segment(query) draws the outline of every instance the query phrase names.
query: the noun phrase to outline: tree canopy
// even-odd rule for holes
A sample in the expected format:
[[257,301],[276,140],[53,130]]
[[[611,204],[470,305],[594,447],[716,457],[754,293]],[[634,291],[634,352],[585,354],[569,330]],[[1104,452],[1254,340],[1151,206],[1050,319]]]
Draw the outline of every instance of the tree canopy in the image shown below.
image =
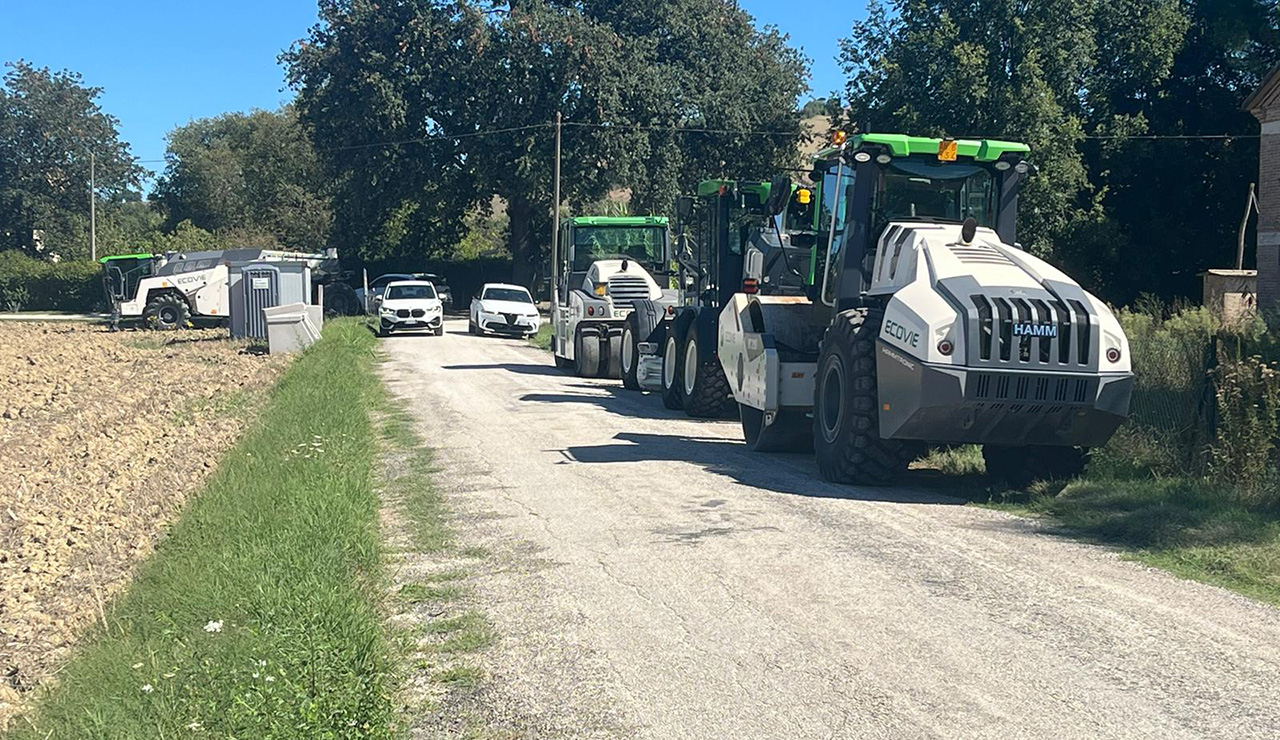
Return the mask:
[[[635,211],[666,212],[675,194],[700,177],[730,169],[739,176],[766,175],[793,157],[800,130],[794,105],[805,88],[805,62],[776,30],[758,31],[747,14],[727,0],[692,0],[632,2],[517,0],[507,3],[410,0],[324,0],[318,26],[284,56],[302,115],[335,182],[335,243],[370,258],[451,251],[469,214],[488,211],[496,195],[505,206],[516,280],[531,282],[549,241],[552,201],[553,122],[558,111],[564,116],[562,197],[568,205],[591,203],[615,187],[630,187]],[[768,135],[675,132],[675,128],[776,132]]]
[[1218,140],[1136,139],[1146,135],[1256,134],[1256,127],[1238,106],[1278,55],[1276,0],[1051,0],[1014,4],[999,0],[873,0],[868,21],[856,27],[841,47],[849,112],[842,125],[863,130],[898,130],[911,133],[1002,137],[1028,142],[1041,169],[1021,203],[1020,238],[1029,248],[1066,266],[1071,273],[1115,301],[1129,301],[1140,292],[1193,295],[1195,273],[1209,266],[1229,266],[1234,249],[1232,221],[1238,219],[1257,154],[1257,139]]
[[9,63],[0,90],[0,249],[19,249],[34,253],[39,245],[44,252],[65,258],[88,257],[90,152],[94,153],[97,197],[109,220],[112,206],[138,200],[143,170],[132,155],[127,144],[119,139],[117,119],[103,111],[97,101],[102,89],[84,85],[80,75],[70,72],[55,72],[19,61]]
[[326,247],[331,220],[328,194],[314,149],[290,106],[274,112],[231,113],[190,122],[168,134],[167,164],[155,187],[154,200],[162,207],[169,231],[184,222],[225,237],[230,241],[317,251]]

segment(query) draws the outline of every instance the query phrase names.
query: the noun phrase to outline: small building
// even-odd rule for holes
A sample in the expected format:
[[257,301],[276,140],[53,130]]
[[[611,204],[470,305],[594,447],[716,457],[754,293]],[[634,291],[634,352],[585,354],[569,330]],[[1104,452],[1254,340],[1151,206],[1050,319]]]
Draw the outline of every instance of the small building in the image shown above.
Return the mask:
[[1257,270],[1212,269],[1203,273],[1203,304],[1222,322],[1227,325],[1237,324],[1256,313],[1257,301]]
[[1246,100],[1243,107],[1257,118],[1261,124],[1260,157],[1258,184],[1258,201],[1259,213],[1257,233],[1257,298],[1259,309],[1269,316],[1280,311],[1280,65],[1266,76],[1258,89]]

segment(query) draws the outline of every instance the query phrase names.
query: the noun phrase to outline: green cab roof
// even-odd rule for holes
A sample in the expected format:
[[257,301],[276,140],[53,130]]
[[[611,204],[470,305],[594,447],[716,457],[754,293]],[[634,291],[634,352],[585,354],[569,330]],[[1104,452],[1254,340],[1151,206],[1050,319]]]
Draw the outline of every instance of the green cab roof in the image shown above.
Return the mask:
[[[879,145],[888,148],[891,155],[897,157],[916,155],[931,155],[936,157],[943,139],[930,137],[919,137],[900,134],[881,134],[869,133],[855,135],[850,138],[848,148],[856,149],[865,144]],[[995,161],[1004,154],[1025,154],[1031,152],[1027,144],[991,139],[956,139],[958,157],[966,158],[981,162]]]
[[567,220],[575,226],[667,226],[669,221],[667,217],[661,216],[578,216]]
[[[762,202],[770,196],[771,182],[745,181],[737,181],[725,179],[710,179],[699,182],[696,193],[699,197],[710,195],[717,192],[722,188],[735,189],[739,192],[755,193]],[[792,183],[792,192],[799,187],[797,183]]]
[[128,259],[149,259],[154,257],[155,255],[148,253],[136,253],[134,254],[104,256],[98,260],[101,264],[105,264],[109,261]]

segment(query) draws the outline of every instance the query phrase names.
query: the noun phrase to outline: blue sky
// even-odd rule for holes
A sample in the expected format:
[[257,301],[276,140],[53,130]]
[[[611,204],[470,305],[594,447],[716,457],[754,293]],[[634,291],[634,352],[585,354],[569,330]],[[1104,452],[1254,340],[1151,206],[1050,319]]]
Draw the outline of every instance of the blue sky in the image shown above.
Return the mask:
[[[166,132],[190,119],[255,108],[274,108],[291,99],[277,57],[291,42],[302,37],[317,18],[314,0],[223,0],[219,2],[136,0],[0,0],[0,61],[24,59],[37,65],[80,72],[88,84],[105,88],[100,100],[105,110],[120,119],[122,136],[149,169],[160,169]],[[759,23],[776,25],[813,60],[811,85],[817,95],[842,87],[842,78],[835,60],[838,38],[847,35],[856,18],[865,17],[864,1],[815,0],[799,3],[776,0],[740,0],[740,4],[757,18]]]

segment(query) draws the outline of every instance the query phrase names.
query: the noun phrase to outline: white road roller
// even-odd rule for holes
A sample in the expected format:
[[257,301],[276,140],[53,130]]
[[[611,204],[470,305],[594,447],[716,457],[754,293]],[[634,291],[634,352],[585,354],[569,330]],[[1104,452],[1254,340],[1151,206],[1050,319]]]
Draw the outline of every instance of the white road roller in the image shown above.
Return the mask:
[[625,321],[637,301],[646,301],[659,306],[675,305],[676,292],[668,288],[671,258],[667,218],[654,216],[628,217],[583,216],[564,220],[561,224],[558,239],[560,258],[558,269],[559,280],[551,307],[552,347],[557,367],[574,369],[577,376],[621,378],[622,337]]
[[1105,443],[1127,415],[1133,380],[1127,339],[1111,310],[1061,271],[1019,248],[1014,235],[1018,190],[1033,172],[1026,145],[1004,141],[938,139],[884,134],[853,136],[819,163],[812,176],[820,189],[827,233],[825,245],[817,247],[813,285],[807,298],[735,294],[719,320],[718,355],[738,404],[746,443],[758,450],[795,449],[812,444],[822,475],[832,481],[874,485],[891,485],[926,445],[982,444],[989,474],[1014,481],[1071,474],[1081,465],[1083,449]]

